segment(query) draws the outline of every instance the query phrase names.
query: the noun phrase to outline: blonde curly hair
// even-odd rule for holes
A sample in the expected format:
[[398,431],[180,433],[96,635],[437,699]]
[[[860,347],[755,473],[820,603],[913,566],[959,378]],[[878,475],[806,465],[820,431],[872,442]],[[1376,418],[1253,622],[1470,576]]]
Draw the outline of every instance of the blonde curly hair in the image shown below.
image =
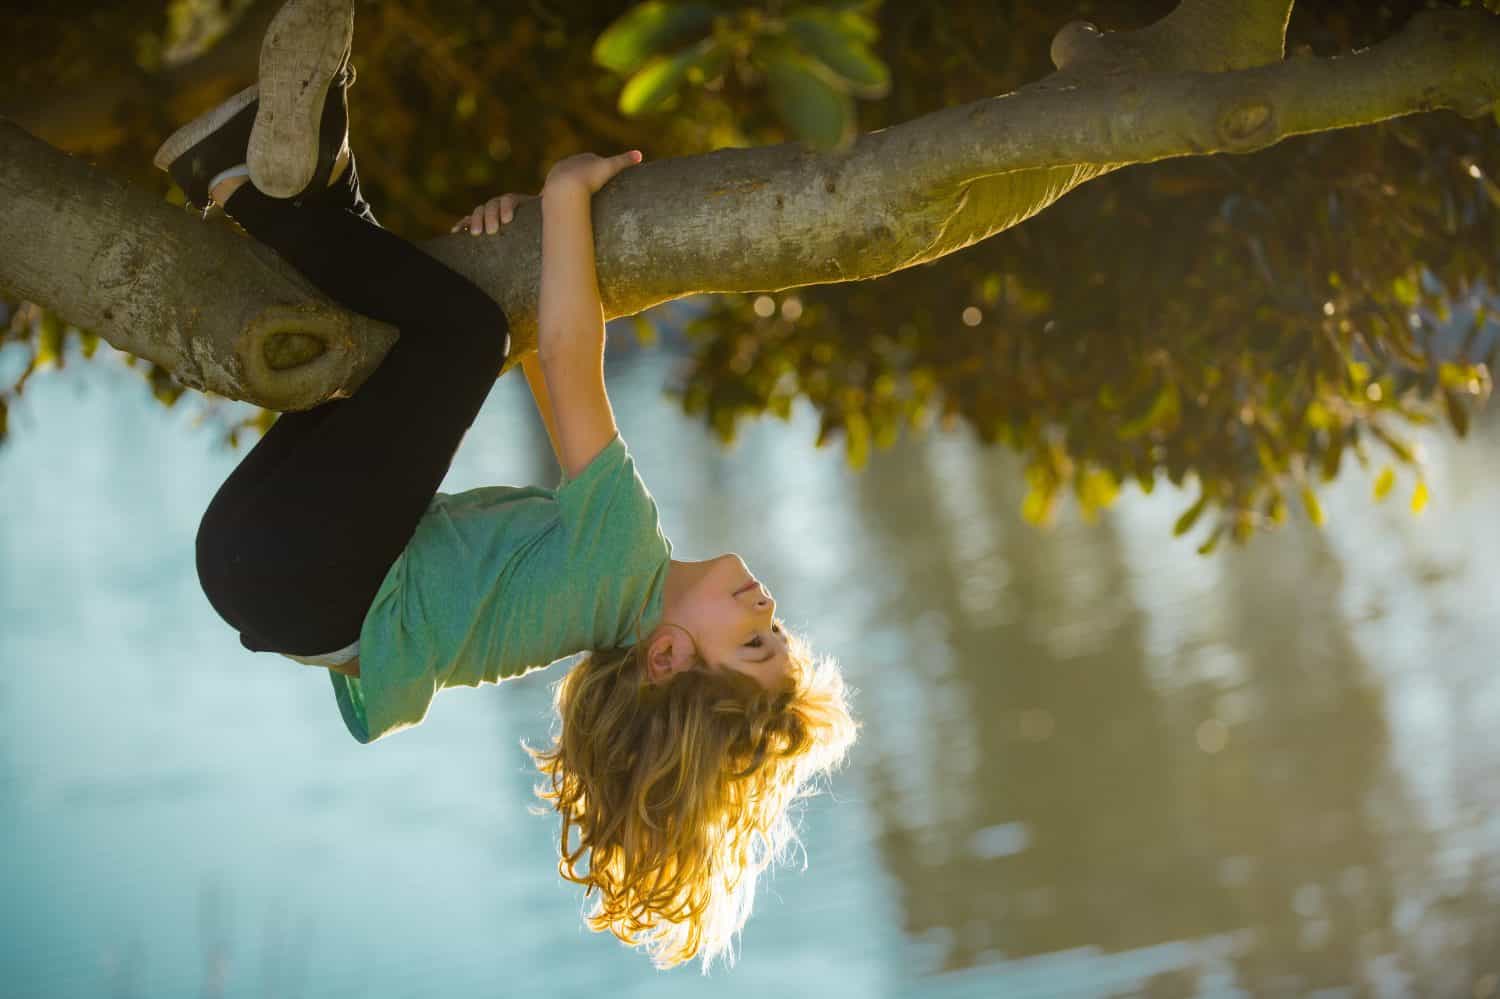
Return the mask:
[[546,779],[535,790],[562,816],[560,874],[598,896],[586,920],[593,931],[610,931],[625,944],[644,948],[658,968],[668,968],[702,955],[704,973],[718,956],[733,964],[733,943],[751,911],[758,875],[798,842],[787,810],[793,801],[816,792],[813,781],[841,764],[856,734],[841,673],[832,658],[814,659],[803,638],[786,631],[790,660],[786,688],[773,692],[735,671],[684,671],[663,684],[651,685],[645,669],[646,643],[590,653],[554,686],[558,726],[550,749],[527,749]]

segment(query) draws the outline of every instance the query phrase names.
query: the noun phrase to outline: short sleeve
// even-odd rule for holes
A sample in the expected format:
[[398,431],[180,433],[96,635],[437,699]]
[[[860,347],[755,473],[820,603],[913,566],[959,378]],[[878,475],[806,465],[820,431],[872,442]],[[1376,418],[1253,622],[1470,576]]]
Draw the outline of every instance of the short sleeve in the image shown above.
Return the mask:
[[634,461],[622,437],[618,433],[576,478],[570,480],[564,475],[555,495],[566,540],[568,561],[624,558],[647,556],[655,560],[668,547],[660,528],[657,504],[639,475]]
[[579,474],[576,478],[569,479],[565,470],[561,474],[559,484],[555,492],[560,502],[564,489],[576,488],[576,484],[584,482],[603,473],[608,467],[617,467],[629,454],[621,435],[617,432],[614,436]]

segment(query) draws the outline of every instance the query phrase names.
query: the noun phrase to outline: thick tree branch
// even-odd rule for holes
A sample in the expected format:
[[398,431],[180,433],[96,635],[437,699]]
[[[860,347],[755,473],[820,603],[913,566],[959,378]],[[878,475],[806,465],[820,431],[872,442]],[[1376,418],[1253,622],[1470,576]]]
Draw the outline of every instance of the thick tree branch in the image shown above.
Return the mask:
[[[775,290],[810,284],[872,279],[955,252],[1029,218],[1083,182],[1128,164],[1217,152],[1247,153],[1297,134],[1366,124],[1439,107],[1475,115],[1500,98],[1500,16],[1457,10],[1424,13],[1380,46],[1338,58],[1280,60],[1290,0],[1186,0],[1174,14],[1143,31],[1099,36],[1074,26],[1053,52],[1063,70],[1011,94],[941,111],[861,137],[848,150],[823,154],[793,144],[723,151],[644,165],[623,174],[596,196],[593,215],[599,281],[606,317],[636,314],[663,302],[698,293]],[[442,236],[422,248],[486,288],[512,319],[513,361],[534,347],[541,215],[532,202],[497,237]],[[247,348],[231,323],[254,310],[240,271],[267,267],[268,254],[249,244],[205,252],[181,225],[158,247],[132,236],[132,245],[154,248],[151,296],[178,288],[169,275],[209,257],[220,262],[215,294],[237,304],[212,308],[224,321],[210,345],[193,353],[226,359]],[[322,363],[318,376],[290,368],[267,375],[278,389],[244,380],[235,364],[197,358],[185,382],[278,408],[305,408],[357,383],[368,371]],[[55,169],[32,155],[27,168],[10,162],[9,146],[20,142],[13,128],[0,133],[6,207],[0,211],[0,275],[17,286],[15,253],[23,238],[68,241],[68,247],[44,252],[53,261],[84,252],[96,236],[49,232],[35,221],[23,232],[12,223],[18,172],[27,169],[38,199]],[[39,293],[33,296],[135,353],[153,309],[138,305],[129,324],[97,308],[87,313]],[[120,194],[100,177],[73,189],[74,214]],[[189,358],[181,317],[160,327],[181,355]],[[212,288],[195,291],[198,311],[208,311]],[[366,350],[360,364],[378,364],[380,350]],[[319,343],[333,343],[321,329],[309,329]],[[299,284],[284,266],[278,271],[289,285]],[[166,227],[154,205],[151,226]],[[169,313],[181,305],[163,300],[159,307]],[[95,262],[89,273],[113,276]]]
[[[1063,71],[1009,95],[942,110],[904,126],[863,138],[871,139],[908,129],[895,152],[872,147],[871,158],[900,158],[943,135],[949,136],[941,160],[919,180],[927,191],[960,191],[959,209],[946,228],[949,239],[933,247],[937,257],[964,247],[1038,212],[1078,184],[1122,166],[1188,155],[1253,152],[1295,135],[1371,124],[1401,115],[1446,108],[1473,117],[1500,100],[1500,18],[1470,9],[1420,12],[1396,35],[1375,47],[1326,60],[1307,56],[1236,72],[1190,72],[1092,75]],[[1001,205],[1024,210],[1003,212],[998,228],[983,214]],[[1061,171],[1048,165],[1057,163],[1075,164]]]
[[[850,150],[823,155],[794,145],[719,150],[705,155],[645,164],[618,177],[595,198],[596,253],[606,316],[630,315],[693,293],[777,290],[808,284],[871,279],[953,253],[1033,216],[1078,184],[1126,164],[1215,152],[1250,152],[1294,134],[1367,124],[1395,116],[1449,106],[1472,115],[1500,99],[1500,19],[1474,10],[1422,14],[1393,39],[1364,52],[1328,60],[1306,57],[1237,72],[1146,73],[1123,78],[1059,73],[1011,94],[944,110],[860,137]],[[426,244],[427,250],[497,294],[518,331],[517,349],[528,349],[538,274],[539,213],[523,208],[514,226],[496,238],[444,237]],[[1284,27],[1287,4],[1282,1],[1272,23]]]
[[0,121],[0,283],[12,297],[43,303],[123,350],[165,366],[184,385],[248,400],[273,409],[300,409],[355,391],[395,341],[394,329],[347,311],[325,298],[272,252],[224,225],[204,225],[193,216],[54,149],[10,123]]

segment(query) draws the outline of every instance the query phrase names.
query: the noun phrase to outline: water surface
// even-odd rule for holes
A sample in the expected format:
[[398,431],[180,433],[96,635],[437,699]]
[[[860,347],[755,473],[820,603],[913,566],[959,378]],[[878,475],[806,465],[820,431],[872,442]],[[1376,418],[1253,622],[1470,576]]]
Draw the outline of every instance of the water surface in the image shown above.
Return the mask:
[[[849,767],[803,813],[807,869],[783,868],[767,885],[743,938],[741,963],[705,982],[694,967],[667,973],[582,925],[580,892],[555,875],[554,821],[528,812],[533,770],[518,743],[545,741],[552,670],[497,687],[442,692],[422,726],[362,748],[345,733],[324,671],[244,650],[200,594],[191,557],[198,516],[241,454],[222,449],[190,400],[166,411],[114,356],[36,376],[11,414],[14,434],[0,460],[0,813],[10,847],[0,854],[0,992],[21,996],[598,996],[724,996],[1500,995],[1500,683],[1496,672],[1500,478],[1492,420],[1465,442],[1423,435],[1433,502],[1419,519],[1405,510],[1409,474],[1386,506],[1370,502],[1371,474],[1351,473],[1325,492],[1327,529],[1300,524],[1208,560],[1170,526],[1195,495],[1163,484],[1149,497],[1133,488],[1094,526],[1069,509],[1050,533],[1022,523],[1020,463],[961,432],[905,441],[855,474],[835,450],[815,451],[816,415],[754,424],[728,453],[659,393],[675,362],[669,350],[612,352],[608,378],[618,421],[681,559],[737,551],[773,589],[786,619],[844,662],[864,730]],[[557,471],[521,378],[499,381],[442,488],[556,481]]]

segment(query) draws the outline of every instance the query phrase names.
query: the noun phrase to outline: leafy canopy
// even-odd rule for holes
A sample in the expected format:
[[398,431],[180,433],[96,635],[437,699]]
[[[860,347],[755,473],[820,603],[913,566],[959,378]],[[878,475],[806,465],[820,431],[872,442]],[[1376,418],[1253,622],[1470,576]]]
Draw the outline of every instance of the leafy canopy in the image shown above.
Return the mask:
[[[1409,477],[1414,510],[1427,500],[1406,428],[1442,418],[1461,436],[1490,389],[1497,329],[1485,308],[1500,259],[1500,116],[1472,121],[1445,112],[1293,140],[1251,156],[1182,159],[1117,171],[1070,194],[1035,219],[946,259],[872,282],[720,297],[687,330],[692,364],[669,391],[729,443],[744,419],[788,414],[802,397],[820,413],[819,444],[840,440],[853,466],[909,429],[964,424],[1027,458],[1026,518],[1045,524],[1070,493],[1091,517],[1132,482],[1149,492],[1160,475],[1197,485],[1199,497],[1177,522],[1178,534],[1211,519],[1201,551],[1285,520],[1294,502],[1321,523],[1316,489],[1354,461],[1383,463],[1373,488],[1379,500]],[[492,4],[478,0],[410,0],[359,7],[353,121],[362,177],[386,225],[414,238],[440,230],[475,202],[504,190],[534,190],[552,162],[579,150],[642,147],[654,159],[795,139],[823,149],[942,107],[1004,93],[1048,74],[1050,37],[1071,16],[1089,16],[1109,30],[1144,26],[1172,9],[1165,0],[1077,1],[1067,13],[1039,0],[975,4],[696,2]],[[179,121],[244,84],[254,65],[232,55],[236,33],[265,15],[266,2],[131,1],[79,18],[8,14],[7,35],[29,40],[0,71],[3,91],[39,105],[80,93],[119,93],[104,116],[53,139],[179,201],[148,165],[152,148]],[[1287,44],[1325,57],[1381,41],[1425,3],[1298,2]],[[0,418],[35,369],[63,364],[65,339],[80,336],[87,357],[97,340],[36,308],[12,309],[3,337],[29,345],[31,363],[0,398]],[[183,393],[167,372],[148,365],[151,389],[169,406]],[[656,336],[649,316],[634,319],[643,342]],[[271,424],[264,412],[225,431]]]

